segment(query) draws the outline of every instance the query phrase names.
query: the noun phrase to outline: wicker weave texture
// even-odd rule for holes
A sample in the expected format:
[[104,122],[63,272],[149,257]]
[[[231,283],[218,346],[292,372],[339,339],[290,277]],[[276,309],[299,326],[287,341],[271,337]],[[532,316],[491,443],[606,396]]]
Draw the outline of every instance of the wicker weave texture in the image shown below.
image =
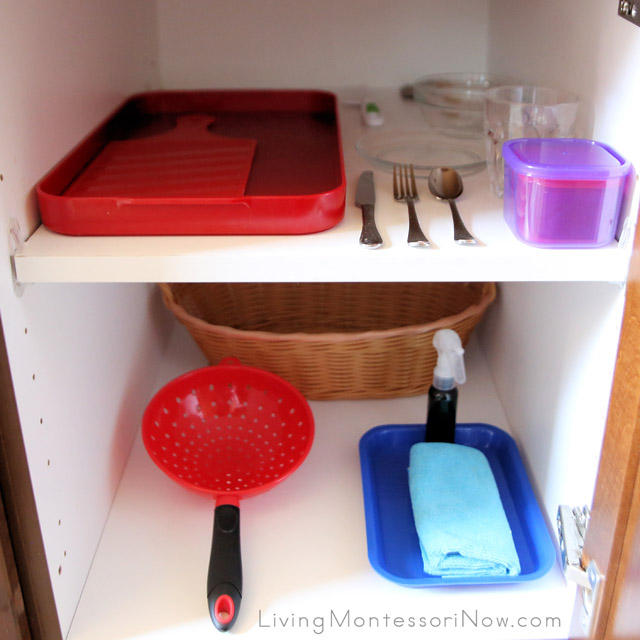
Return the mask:
[[438,329],[449,328],[456,330],[465,346],[473,329],[496,296],[494,283],[174,283],[160,285],[165,304],[186,328],[211,364],[217,364],[223,357],[234,356],[243,363],[276,373],[295,386],[309,399],[389,398],[422,394],[428,390],[438,357],[431,340]]

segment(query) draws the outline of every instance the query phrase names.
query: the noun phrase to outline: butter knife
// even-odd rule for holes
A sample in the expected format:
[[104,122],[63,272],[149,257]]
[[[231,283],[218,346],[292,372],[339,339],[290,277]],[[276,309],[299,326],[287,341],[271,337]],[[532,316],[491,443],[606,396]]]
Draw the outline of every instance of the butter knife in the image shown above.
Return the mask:
[[359,241],[362,246],[372,249],[377,249],[384,243],[376,226],[374,217],[375,197],[374,179],[372,171],[364,171],[360,176],[357,186],[355,201],[356,206],[362,207],[363,226]]

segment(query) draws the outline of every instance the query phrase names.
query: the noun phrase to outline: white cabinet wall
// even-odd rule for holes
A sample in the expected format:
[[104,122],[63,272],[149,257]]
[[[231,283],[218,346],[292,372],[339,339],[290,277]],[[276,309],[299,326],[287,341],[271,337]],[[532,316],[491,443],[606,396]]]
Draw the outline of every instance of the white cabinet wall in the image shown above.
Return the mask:
[[[640,30],[616,16],[616,3],[588,0],[577,13],[574,3],[545,0],[403,0],[395,3],[361,0],[299,3],[292,0],[190,1],[10,1],[0,9],[0,76],[4,81],[0,112],[0,214],[8,241],[0,244],[0,306],[20,415],[62,632],[73,639],[199,637],[207,632],[204,604],[172,600],[174,594],[200,594],[199,586],[174,584],[164,591],[153,584],[157,605],[136,619],[137,600],[149,597],[140,574],[162,555],[144,555],[145,543],[168,551],[185,533],[170,520],[132,520],[151,529],[127,542],[118,522],[127,522],[127,513],[144,514],[150,490],[155,497],[149,514],[160,513],[163,503],[136,439],[140,416],[152,390],[164,379],[200,362],[189,340],[161,308],[155,288],[144,282],[176,279],[231,279],[234,257],[243,270],[238,279],[278,279],[309,250],[309,262],[297,277],[324,280],[322,253],[337,250],[340,263],[329,279],[360,279],[374,260],[384,261],[388,280],[419,279],[474,279],[483,272],[500,283],[498,300],[477,332],[471,352],[476,379],[461,400],[461,419],[494,421],[514,434],[550,522],[559,503],[580,504],[591,501],[621,319],[628,245],[579,255],[539,251],[489,254],[492,259],[455,263],[460,255],[443,250],[427,270],[401,245],[386,255],[356,253],[360,211],[351,205],[355,171],[365,167],[349,145],[347,208],[344,222],[330,235],[265,243],[198,239],[180,247],[187,257],[178,273],[171,239],[150,244],[130,238],[124,245],[46,241],[43,251],[31,235],[39,224],[33,187],[49,168],[130,93],[157,88],[243,87],[394,88],[429,72],[485,69],[519,76],[528,81],[566,87],[580,94],[588,108],[584,126],[640,166],[640,133],[635,123],[640,104],[634,61],[640,56]],[[316,403],[319,425],[359,423],[351,435],[328,430],[318,442],[318,452],[330,450],[334,439],[344,450],[344,478],[358,495],[357,440],[362,431],[381,422],[418,421],[425,399],[417,398],[370,406],[359,403]],[[430,592],[410,592],[383,581],[337,544],[326,546],[311,540],[348,570],[363,573],[348,588],[359,588],[373,602],[382,597],[418,605]],[[311,562],[306,575],[286,597],[275,594],[282,613],[309,611],[310,598],[331,605],[330,584],[337,579],[324,560]],[[525,611],[528,598],[560,602],[566,614],[572,593],[556,572],[547,582],[501,593],[513,611]],[[187,509],[193,522],[209,527],[208,506],[169,487],[168,507]],[[13,287],[10,254],[27,256],[23,270],[42,274],[17,292]],[[477,225],[491,196],[480,194],[485,176],[472,177],[467,190],[478,198]],[[309,480],[318,480],[311,495],[322,503],[322,459],[309,458]],[[193,581],[190,572],[168,559],[163,579]],[[358,512],[347,519],[353,530],[344,538],[366,548]],[[466,591],[439,591],[436,600],[444,606],[459,606]],[[92,248],[113,261],[97,277],[92,271]],[[294,486],[265,504],[287,512],[286,499],[296,496]],[[131,606],[120,620],[110,617],[109,607],[126,598]],[[249,523],[264,528],[265,518],[259,505],[249,508]],[[472,592],[474,602],[485,603],[496,593]],[[227,251],[230,262],[226,270],[215,257]],[[278,542],[270,537],[247,551],[258,555],[262,544]],[[196,542],[186,551],[187,559],[202,551]],[[248,621],[242,630],[266,634]],[[558,637],[557,630],[546,629],[538,637]],[[17,226],[22,249],[8,230]],[[77,261],[76,250],[89,258]]]

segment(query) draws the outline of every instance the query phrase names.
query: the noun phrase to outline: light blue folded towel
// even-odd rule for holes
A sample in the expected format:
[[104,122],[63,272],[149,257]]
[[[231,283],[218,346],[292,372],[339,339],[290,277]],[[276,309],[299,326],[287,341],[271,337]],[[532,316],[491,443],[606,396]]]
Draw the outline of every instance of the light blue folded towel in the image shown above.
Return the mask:
[[434,442],[421,442],[412,446],[410,451],[409,486],[414,517],[426,573],[445,578],[515,575],[520,574],[520,565],[509,524],[505,514],[494,477],[486,457],[480,450],[462,445]]

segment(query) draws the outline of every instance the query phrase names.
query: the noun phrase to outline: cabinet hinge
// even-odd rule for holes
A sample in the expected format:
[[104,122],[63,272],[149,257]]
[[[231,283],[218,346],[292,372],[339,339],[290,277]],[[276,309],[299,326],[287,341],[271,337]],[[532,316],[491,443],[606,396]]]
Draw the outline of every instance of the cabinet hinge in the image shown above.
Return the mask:
[[587,506],[571,508],[565,505],[560,505],[557,514],[557,524],[559,540],[562,557],[563,570],[567,579],[579,585],[582,604],[580,615],[580,620],[583,631],[589,638],[596,622],[602,593],[604,577],[599,571],[595,560],[590,560],[586,568],[583,566],[582,555],[584,540],[591,512]]

